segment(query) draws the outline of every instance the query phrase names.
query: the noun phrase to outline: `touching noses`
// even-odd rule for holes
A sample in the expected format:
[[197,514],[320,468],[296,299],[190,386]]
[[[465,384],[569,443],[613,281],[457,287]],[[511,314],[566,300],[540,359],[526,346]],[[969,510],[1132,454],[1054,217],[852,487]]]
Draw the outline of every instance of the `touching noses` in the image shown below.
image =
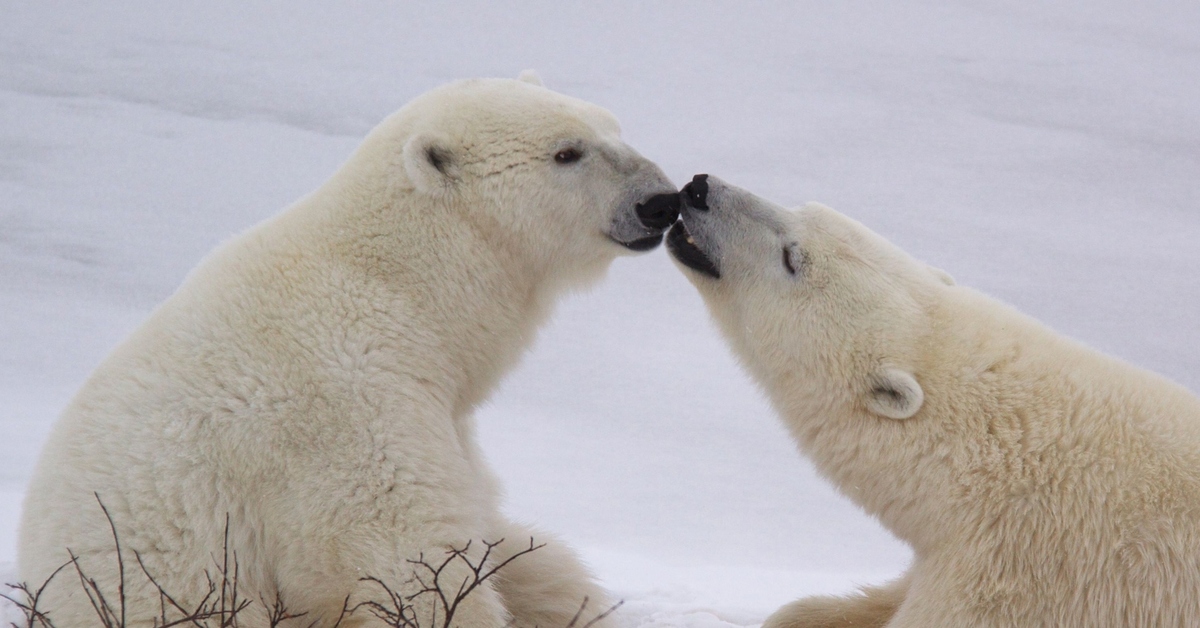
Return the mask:
[[678,193],[661,193],[651,197],[644,202],[637,204],[635,209],[638,219],[645,227],[659,231],[667,229],[676,221],[680,210],[680,198]]

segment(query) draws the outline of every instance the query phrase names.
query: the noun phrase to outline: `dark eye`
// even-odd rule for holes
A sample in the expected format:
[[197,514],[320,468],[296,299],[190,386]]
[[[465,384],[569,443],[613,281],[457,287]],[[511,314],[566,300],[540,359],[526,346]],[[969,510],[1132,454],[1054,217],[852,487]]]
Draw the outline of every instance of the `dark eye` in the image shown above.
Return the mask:
[[797,271],[793,263],[791,252],[790,248],[785,246],[782,250],[782,262],[785,268],[791,275],[795,275]]
[[567,148],[560,151],[553,156],[557,164],[569,164],[578,161],[582,156],[582,152],[574,148]]

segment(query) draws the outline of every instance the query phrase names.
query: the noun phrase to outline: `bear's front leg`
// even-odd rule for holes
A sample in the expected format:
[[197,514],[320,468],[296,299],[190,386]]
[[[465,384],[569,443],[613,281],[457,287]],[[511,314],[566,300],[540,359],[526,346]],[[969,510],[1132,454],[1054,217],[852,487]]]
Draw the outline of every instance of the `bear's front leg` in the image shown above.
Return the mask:
[[[610,597],[595,581],[594,577],[570,547],[556,537],[542,531],[509,521],[501,521],[495,534],[506,541],[495,549],[498,562],[515,557],[497,573],[495,585],[506,609],[512,615],[513,628],[567,628],[574,619],[576,628],[581,628],[612,608]],[[594,628],[607,628],[615,624],[610,616],[593,623]],[[531,548],[531,538],[534,550],[519,556],[514,555]]]
[[294,560],[285,560],[275,574],[282,601],[291,614],[302,614],[303,623],[323,627],[354,628],[360,626],[416,625],[422,628],[505,628],[511,620],[497,591],[497,576],[487,574],[502,558],[476,535],[462,534],[462,541],[451,541],[449,535],[404,548],[372,542],[365,530],[341,529],[338,536],[355,540],[353,547],[336,543],[327,544],[320,552],[296,552],[296,558],[307,558],[311,561],[302,567]]
[[906,596],[909,587],[908,578],[904,577],[889,584],[877,587],[865,587],[859,593],[847,596],[816,596],[805,598],[786,604],[766,619],[761,628],[884,628],[893,617]]
[[[292,470],[289,483],[274,494],[266,494],[262,504],[269,571],[284,602],[292,613],[304,612],[303,622],[332,627],[347,609],[340,628],[359,626],[417,625],[423,628],[503,628],[510,620],[488,571],[499,559],[497,549],[491,549],[492,490],[463,453],[454,430],[427,428],[420,433],[415,411],[392,420],[405,426],[404,437],[414,433],[423,437],[402,438],[378,425],[323,442],[320,460],[291,459],[277,465]],[[422,424],[440,428],[431,419]]]

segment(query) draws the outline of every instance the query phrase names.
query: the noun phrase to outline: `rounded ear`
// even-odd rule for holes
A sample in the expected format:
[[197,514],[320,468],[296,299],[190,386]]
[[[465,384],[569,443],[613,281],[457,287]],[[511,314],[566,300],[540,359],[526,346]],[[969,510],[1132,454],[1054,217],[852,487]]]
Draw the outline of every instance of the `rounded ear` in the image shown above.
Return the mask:
[[867,407],[873,412],[887,418],[900,420],[910,418],[918,412],[923,404],[923,390],[911,373],[895,368],[883,368],[872,377],[866,399]]
[[526,69],[519,73],[517,80],[537,86],[544,87],[544,85],[537,72],[532,69]]
[[459,177],[459,165],[447,139],[431,133],[419,133],[409,139],[403,148],[403,160],[406,172],[416,188],[424,193],[433,193],[442,191],[451,186]]
[[934,275],[939,280],[946,285],[950,286],[954,286],[956,283],[954,279],[950,274],[943,270],[933,266],[927,265],[929,269]]

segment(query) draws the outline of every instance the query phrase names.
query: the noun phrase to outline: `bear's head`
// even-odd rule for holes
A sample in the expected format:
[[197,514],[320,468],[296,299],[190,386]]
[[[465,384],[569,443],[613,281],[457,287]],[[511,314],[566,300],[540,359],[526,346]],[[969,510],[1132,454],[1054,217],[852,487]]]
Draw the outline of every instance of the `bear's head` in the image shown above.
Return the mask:
[[666,236],[669,250],[701,294],[734,351],[785,415],[807,417],[861,416],[889,419],[908,419],[918,414],[924,400],[921,378],[924,341],[933,330],[928,310],[937,292],[954,283],[947,275],[914,259],[862,225],[826,207],[811,203],[793,212],[711,176],[698,175],[681,191],[681,219]]
[[471,79],[445,85],[418,97],[381,124],[368,140],[390,154],[392,185],[418,201],[410,204],[464,229],[471,229],[518,264],[526,275],[548,276],[569,284],[598,276],[618,254],[654,249],[678,214],[678,190],[657,166],[622,141],[617,120],[604,108],[548,90],[532,73],[523,73],[520,79]]

